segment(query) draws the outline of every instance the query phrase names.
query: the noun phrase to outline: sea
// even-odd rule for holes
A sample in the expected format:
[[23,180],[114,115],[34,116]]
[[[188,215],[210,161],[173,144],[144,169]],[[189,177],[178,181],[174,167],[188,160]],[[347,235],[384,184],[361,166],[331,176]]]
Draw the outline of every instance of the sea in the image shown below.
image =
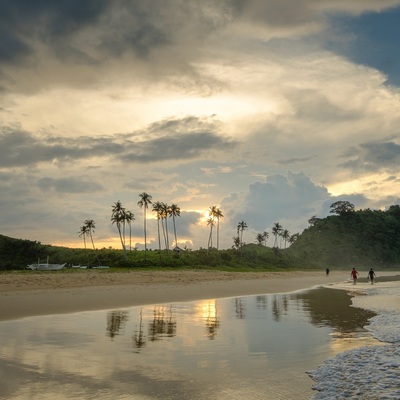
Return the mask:
[[128,308],[31,317],[0,322],[0,399],[15,400],[73,400],[127,400],[228,400],[374,399],[400,399],[399,374],[400,282],[379,278],[374,286],[362,281],[354,287],[348,280],[338,284],[290,293],[260,295],[177,303],[157,304]]
[[352,301],[353,306],[374,312],[376,315],[369,319],[365,328],[379,341],[379,345],[359,347],[339,354],[327,360],[315,370],[308,373],[316,383],[313,388],[320,392],[313,396],[313,400],[363,399],[396,400],[400,399],[400,282],[387,280],[379,277],[374,285],[368,283],[355,285],[350,283],[333,285],[332,288],[348,291],[353,294]]

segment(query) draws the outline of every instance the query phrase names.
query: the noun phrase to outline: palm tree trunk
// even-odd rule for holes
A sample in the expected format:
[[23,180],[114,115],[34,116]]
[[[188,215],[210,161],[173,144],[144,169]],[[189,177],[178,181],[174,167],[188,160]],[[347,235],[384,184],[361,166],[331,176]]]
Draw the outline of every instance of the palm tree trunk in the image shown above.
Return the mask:
[[129,234],[130,238],[129,236],[130,251],[130,253],[132,249],[131,244],[131,236],[132,238],[131,229],[131,222],[129,222]]
[[213,225],[211,225],[210,229],[210,233],[208,243],[208,249],[210,250],[211,247],[212,249],[212,237]]
[[92,234],[91,230],[89,230],[90,237],[92,244],[94,251],[95,249],[95,247]]
[[175,217],[173,214],[173,225],[174,229],[175,243],[175,247],[179,246],[178,245],[177,242],[176,227],[175,221]]
[[219,216],[217,219],[217,251],[219,248]]
[[169,238],[168,229],[167,218],[165,219],[166,235],[166,246],[168,252],[169,250]]
[[124,259],[127,259],[126,249],[125,244],[123,239],[121,230],[120,226],[117,226],[117,227],[119,234],[122,247],[124,254]]
[[144,206],[144,235],[145,253],[145,257],[146,259],[147,244],[146,227],[146,206]]

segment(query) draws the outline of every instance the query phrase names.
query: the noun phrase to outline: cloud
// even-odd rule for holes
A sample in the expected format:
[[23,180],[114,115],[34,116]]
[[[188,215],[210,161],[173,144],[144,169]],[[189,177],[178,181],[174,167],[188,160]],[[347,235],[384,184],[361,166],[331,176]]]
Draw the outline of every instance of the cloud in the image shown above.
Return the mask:
[[307,221],[313,214],[320,214],[321,208],[324,202],[331,197],[326,188],[315,185],[303,172],[296,173],[288,172],[286,176],[279,174],[268,176],[264,182],[256,181],[249,185],[248,190],[241,194],[235,193],[232,194],[221,202],[221,207],[227,210],[227,214],[230,215],[230,220],[234,226],[238,221],[243,220],[253,229],[257,231],[262,231],[283,219],[287,222],[289,219],[295,228],[298,224],[299,220],[303,220],[303,226],[306,226]]
[[206,152],[222,150],[228,150],[236,145],[236,141],[220,135],[216,123],[206,122],[199,118],[190,117],[179,120],[175,119],[165,120],[160,123],[155,123],[145,130],[129,134],[115,134],[111,136],[84,136],[72,139],[61,136],[50,135],[42,136],[34,135],[19,128],[3,127],[0,131],[0,167],[10,167],[31,165],[39,163],[70,162],[78,160],[86,160],[96,157],[104,157],[113,158],[122,162],[155,162],[169,160],[176,160],[193,159],[200,156]]
[[265,2],[254,0],[197,1],[163,0],[143,0],[110,2],[105,0],[63,1],[40,0],[33,3],[26,0],[3,0],[0,5],[0,34],[2,38],[0,49],[0,65],[4,78],[2,83],[10,90],[24,92],[41,90],[54,84],[82,87],[105,81],[138,81],[159,82],[163,79],[163,85],[184,86],[188,90],[209,92],[220,85],[197,64],[226,56],[228,51],[236,53],[238,44],[244,44],[248,32],[261,41],[277,38],[297,38],[321,32],[329,22],[326,15],[339,13],[357,15],[369,11],[383,10],[399,4],[398,0],[370,1],[357,2],[322,0],[272,0]]
[[48,191],[53,190],[58,193],[93,193],[101,191],[104,187],[97,183],[88,181],[84,178],[80,177],[73,177],[56,179],[48,177],[45,177],[38,180],[38,187],[44,191]]
[[[251,230],[261,230],[278,221],[292,231],[302,230],[309,217],[327,212],[333,196],[354,195],[361,204],[382,206],[396,196],[393,182],[397,179],[399,108],[398,89],[387,85],[387,77],[377,69],[352,62],[335,48],[352,43],[353,31],[336,25],[346,19],[350,24],[365,13],[374,14],[400,4],[399,0],[366,1],[326,0],[220,0],[189,0],[51,1],[5,0],[0,3],[0,110],[3,125],[0,129],[0,186],[2,190],[2,224],[8,233],[17,229],[45,236],[45,222],[53,229],[62,209],[63,238],[75,236],[81,220],[92,218],[99,222],[99,235],[113,237],[114,231],[109,221],[110,205],[118,199],[136,214],[137,193],[145,191],[162,201],[175,202],[186,212],[179,220],[178,234],[189,237],[199,245],[206,245],[208,228],[198,216],[212,204],[220,205],[224,213],[224,244],[229,247],[239,219],[247,220]],[[12,218],[4,224],[9,208],[23,216],[13,228]],[[138,222],[134,233],[141,234]],[[47,242],[54,238],[51,229]],[[302,172],[284,174],[286,170]]]
[[392,141],[387,142],[376,142],[362,143],[357,147],[352,149],[343,156],[347,157],[352,159],[342,164],[343,167],[359,172],[365,171],[374,172],[382,170],[397,171],[400,160],[400,145]]

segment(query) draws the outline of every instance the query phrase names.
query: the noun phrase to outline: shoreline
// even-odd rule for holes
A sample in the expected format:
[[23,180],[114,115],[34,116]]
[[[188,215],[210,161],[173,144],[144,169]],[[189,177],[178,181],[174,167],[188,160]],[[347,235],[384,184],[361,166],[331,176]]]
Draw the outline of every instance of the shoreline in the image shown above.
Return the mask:
[[327,277],[323,271],[258,272],[230,272],[202,270],[158,271],[129,271],[125,272],[85,271],[81,273],[51,273],[45,272],[32,274],[26,273],[0,273],[0,320],[9,320],[40,315],[58,314],[131,307],[143,305],[193,301],[197,300],[234,297],[262,294],[285,293],[309,289],[313,287],[341,282],[349,278],[346,271],[333,271]]

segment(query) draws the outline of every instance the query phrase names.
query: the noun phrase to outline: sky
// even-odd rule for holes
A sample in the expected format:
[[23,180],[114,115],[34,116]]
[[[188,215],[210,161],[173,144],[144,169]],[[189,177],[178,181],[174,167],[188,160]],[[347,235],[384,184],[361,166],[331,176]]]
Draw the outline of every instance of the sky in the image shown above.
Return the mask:
[[[0,0],[0,234],[54,245],[84,247],[78,232],[86,219],[95,220],[95,246],[120,248],[117,228],[110,222],[112,205],[118,201],[136,217],[132,226],[133,244],[139,249],[143,248],[143,210],[138,206],[139,194],[146,191],[153,200],[180,206],[181,214],[176,223],[178,245],[194,249],[208,247],[207,208],[216,205],[221,211],[219,248],[231,248],[238,223],[243,220],[248,226],[242,237],[246,243],[254,243],[257,234],[266,231],[270,234],[269,245],[273,243],[272,227],[277,222],[291,234],[303,232],[312,216],[326,217],[335,201],[350,201],[358,209],[384,209],[399,202],[400,156],[400,0],[150,0]],[[149,209],[147,225],[148,248],[158,248],[156,217]]]

